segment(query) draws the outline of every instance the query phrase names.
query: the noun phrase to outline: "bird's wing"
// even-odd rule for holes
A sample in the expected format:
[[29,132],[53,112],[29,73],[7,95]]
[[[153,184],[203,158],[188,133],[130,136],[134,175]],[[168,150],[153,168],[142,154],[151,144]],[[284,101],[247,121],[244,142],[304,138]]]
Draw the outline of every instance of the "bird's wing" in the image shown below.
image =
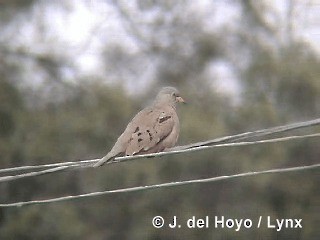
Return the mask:
[[157,149],[157,145],[167,137],[171,132],[175,124],[175,118],[174,116],[175,112],[171,109],[165,108],[161,109],[147,108],[138,113],[131,121],[123,134],[125,138],[127,145],[125,152],[126,155],[133,155],[142,152],[150,151],[151,149],[156,148],[157,150],[155,151],[161,151],[164,149]]

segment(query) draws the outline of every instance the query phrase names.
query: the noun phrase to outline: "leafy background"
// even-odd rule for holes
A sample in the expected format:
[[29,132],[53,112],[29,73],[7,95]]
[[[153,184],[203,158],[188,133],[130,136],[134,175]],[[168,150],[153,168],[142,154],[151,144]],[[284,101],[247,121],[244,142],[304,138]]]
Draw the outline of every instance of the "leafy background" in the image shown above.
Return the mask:
[[[177,86],[189,105],[178,108],[181,121],[179,145],[319,117],[320,107],[320,75],[319,44],[304,36],[319,36],[318,5],[316,1],[237,1],[233,0],[205,1],[157,1],[147,0],[125,1],[100,0],[91,1],[1,0],[0,5],[0,168],[96,158],[105,154],[136,112],[147,104],[161,86],[170,85]],[[83,200],[29,207],[0,209],[0,239],[245,239],[318,239],[320,195],[318,170],[293,173],[243,178],[234,180],[133,193],[116,194]],[[0,184],[0,203],[40,199],[103,190],[217,176],[282,167],[306,165],[319,162],[320,151],[318,139],[213,150],[168,157],[153,161],[142,160],[96,169],[69,172],[14,181]],[[256,222],[260,215],[274,218],[303,218],[303,228],[278,231],[265,228],[244,230],[216,229],[212,226],[208,229],[154,229],[150,222],[156,214],[170,220],[175,215],[183,221],[193,216],[224,216],[228,218],[249,218]],[[318,126],[302,132],[318,132]]]

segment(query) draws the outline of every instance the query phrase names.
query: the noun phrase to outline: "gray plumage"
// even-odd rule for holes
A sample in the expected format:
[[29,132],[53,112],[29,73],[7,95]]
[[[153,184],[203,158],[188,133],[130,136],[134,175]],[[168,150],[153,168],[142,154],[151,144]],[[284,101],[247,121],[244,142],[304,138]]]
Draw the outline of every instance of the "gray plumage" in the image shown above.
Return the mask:
[[119,138],[117,140],[110,152],[96,163],[94,167],[102,166],[104,164],[111,161],[118,156],[130,156],[138,154],[142,154],[160,152],[172,147],[176,144],[179,134],[180,126],[178,117],[176,111],[176,103],[180,102],[184,102],[176,88],[170,87],[165,87],[160,90],[152,105],[142,110],[133,118]]

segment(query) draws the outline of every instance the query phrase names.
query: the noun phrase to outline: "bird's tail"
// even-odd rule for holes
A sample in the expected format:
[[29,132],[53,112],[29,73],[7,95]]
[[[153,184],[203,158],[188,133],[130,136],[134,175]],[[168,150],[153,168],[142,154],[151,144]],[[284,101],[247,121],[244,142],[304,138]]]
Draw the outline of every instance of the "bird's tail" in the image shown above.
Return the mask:
[[116,155],[111,152],[110,151],[107,155],[102,158],[96,163],[92,166],[95,167],[99,167],[105,164],[106,163],[113,161],[113,159],[114,159]]

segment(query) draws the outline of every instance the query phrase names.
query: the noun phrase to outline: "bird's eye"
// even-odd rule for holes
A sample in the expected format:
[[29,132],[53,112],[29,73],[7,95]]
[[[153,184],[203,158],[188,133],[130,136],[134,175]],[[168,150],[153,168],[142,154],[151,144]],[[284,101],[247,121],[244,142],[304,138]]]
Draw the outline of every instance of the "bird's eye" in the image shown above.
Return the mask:
[[176,93],[172,93],[173,98],[174,97],[177,97],[177,94]]

